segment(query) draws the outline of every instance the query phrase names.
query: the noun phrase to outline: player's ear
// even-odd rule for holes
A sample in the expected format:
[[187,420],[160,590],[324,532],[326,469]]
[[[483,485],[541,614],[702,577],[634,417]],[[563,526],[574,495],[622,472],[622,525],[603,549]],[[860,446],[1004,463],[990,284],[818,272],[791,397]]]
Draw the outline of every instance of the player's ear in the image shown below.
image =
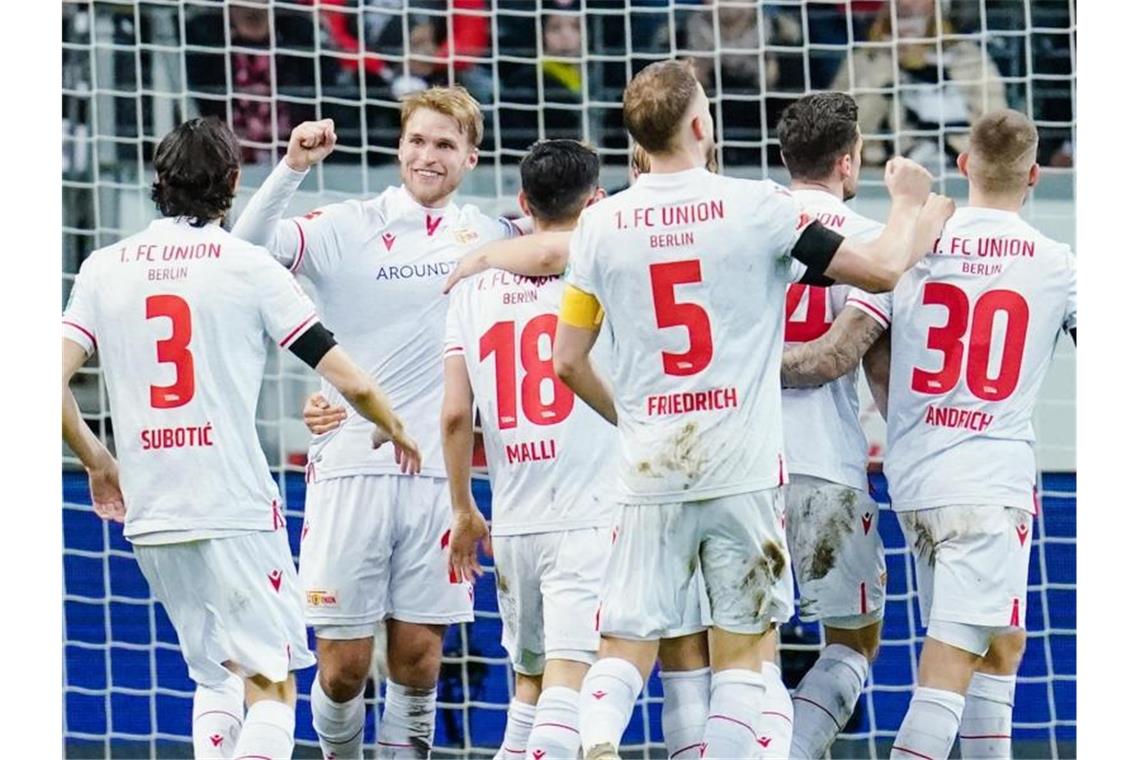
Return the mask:
[[1031,167],[1029,171],[1028,186],[1032,187],[1036,185],[1040,176],[1040,169],[1039,164],[1035,162]]
[[963,177],[968,178],[967,164],[968,162],[968,152],[961,152],[958,156],[956,163],[959,170]]
[[838,159],[838,163],[840,170],[840,174],[841,178],[846,178],[851,176],[853,172],[852,171],[853,159],[851,153],[845,153]]
[[474,169],[478,162],[479,158],[479,149],[476,147],[472,147],[467,155],[465,163],[468,170]]
[[520,190],[517,196],[519,207],[524,215],[529,217],[533,215],[528,203],[524,192]]
[[238,188],[240,185],[241,168],[239,167],[231,173],[229,186],[232,194],[236,195]]

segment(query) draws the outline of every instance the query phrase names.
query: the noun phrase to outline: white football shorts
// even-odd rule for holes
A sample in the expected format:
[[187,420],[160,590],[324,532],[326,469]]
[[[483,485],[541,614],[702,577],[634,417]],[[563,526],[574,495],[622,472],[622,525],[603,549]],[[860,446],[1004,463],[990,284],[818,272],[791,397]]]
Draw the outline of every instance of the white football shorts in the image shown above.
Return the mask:
[[379,474],[338,477],[311,483],[308,487],[300,553],[300,575],[305,596],[306,619],[319,637],[340,639],[372,637],[377,622],[390,618],[409,623],[445,624],[473,621],[473,586],[451,575],[448,562],[451,510],[446,480],[441,478]]
[[946,642],[982,655],[987,651],[989,636],[1012,628],[1025,628],[1027,586],[1033,515],[1020,509],[987,505],[983,506],[949,506],[899,513],[899,521],[914,561],[922,622],[936,639],[943,639],[935,632],[940,623],[984,629],[984,635],[973,640],[954,640]]
[[[791,616],[793,593],[792,573],[784,532],[784,496],[779,488],[699,501],[650,505],[619,505],[616,539],[603,585],[600,633],[627,639],[658,639],[688,634],[708,626],[702,625],[687,630],[702,576],[710,607],[708,623],[732,633],[765,633],[772,624],[785,622]],[[699,604],[695,616],[700,621]]]
[[886,569],[883,544],[878,531],[878,505],[866,491],[811,476],[793,474],[786,489],[787,535],[796,581],[799,587],[799,616],[804,621],[823,620],[825,624],[837,623],[839,628],[860,628],[882,618],[885,602]]
[[155,598],[162,603],[174,627],[191,678],[200,685],[218,686],[231,676],[222,663],[231,661],[243,677],[260,675],[274,682],[284,682],[291,671],[307,668],[316,662],[308,648],[302,608],[301,588],[284,529],[170,544],[133,546],[136,558]]

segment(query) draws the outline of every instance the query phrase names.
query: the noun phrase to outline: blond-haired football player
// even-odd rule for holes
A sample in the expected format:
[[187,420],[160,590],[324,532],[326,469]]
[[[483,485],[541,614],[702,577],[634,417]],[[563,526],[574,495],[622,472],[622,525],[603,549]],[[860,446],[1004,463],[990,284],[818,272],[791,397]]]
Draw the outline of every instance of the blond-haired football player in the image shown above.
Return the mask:
[[381,756],[425,756],[430,750],[435,724],[436,690],[446,624],[473,620],[471,584],[449,574],[447,550],[451,514],[438,424],[443,388],[442,350],[447,301],[438,293],[455,260],[475,246],[516,232],[508,221],[485,217],[473,206],[458,206],[453,199],[465,175],[477,165],[484,124],[479,105],[462,87],[435,87],[403,98],[398,156],[402,183],[370,198],[333,204],[296,219],[280,218],[309,168],[330,153],[336,140],[331,121],[300,124],[291,136],[287,155],[250,201],[235,227],[235,234],[267,246],[280,262],[312,281],[330,328],[391,394],[394,405],[423,444],[423,470],[416,478],[403,475],[386,460],[359,452],[358,441],[366,433],[358,418],[343,419],[341,398],[328,386],[306,405],[305,417],[316,434],[309,450],[306,534],[301,546],[300,573],[307,596],[307,620],[316,630],[319,675],[312,688],[314,724],[324,752],[344,758],[360,756],[364,715],[363,688],[371,660],[375,625],[386,623],[389,674],[378,740]]
[[[775,657],[775,626],[790,616],[792,582],[783,528],[782,485],[785,481],[778,377],[786,282],[837,279],[878,291],[890,289],[916,258],[914,239],[932,179],[913,162],[895,161],[886,176],[895,202],[884,234],[868,244],[853,243],[809,218],[788,191],[771,182],[731,179],[706,172],[704,165],[714,135],[708,101],[689,64],[667,60],[645,67],[626,88],[623,111],[626,127],[650,157],[651,173],[641,175],[631,189],[586,209],[574,235],[554,355],[557,373],[581,398],[620,427],[617,539],[602,593],[600,658],[587,673],[581,696],[582,743],[588,757],[612,757],[657,652],[658,640],[678,621],[686,589],[701,575],[710,599],[712,626],[709,634],[712,672],[709,714],[702,743],[706,757],[751,756],[767,687],[761,665]],[[615,338],[613,391],[601,381],[588,358],[597,333],[594,320],[602,307]]]
[[[358,441],[367,450],[390,438],[397,444],[397,462],[409,471],[419,470],[419,452],[373,380],[350,360],[318,318],[312,303],[266,252],[227,233],[220,224],[230,207],[240,172],[240,149],[235,135],[217,119],[190,119],[164,138],[156,149],[153,197],[163,216],[139,233],[92,254],[81,266],[63,320],[63,437],[89,471],[96,513],[122,522],[152,593],[169,613],[195,688],[192,727],[195,758],[290,757],[293,749],[295,682],[292,672],[314,663],[306,641],[300,587],[285,533],[279,495],[256,435],[255,409],[265,367],[267,336],[317,370],[368,422],[370,439]],[[68,382],[96,349],[107,382],[122,472],[112,457],[82,421]]]

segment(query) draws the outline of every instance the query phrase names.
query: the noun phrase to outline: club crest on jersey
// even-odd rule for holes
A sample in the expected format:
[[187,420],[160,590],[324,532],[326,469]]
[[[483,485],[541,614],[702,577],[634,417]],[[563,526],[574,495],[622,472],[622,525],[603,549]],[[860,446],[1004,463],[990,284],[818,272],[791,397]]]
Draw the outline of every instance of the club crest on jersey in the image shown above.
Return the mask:
[[390,251],[395,241],[396,237],[395,235],[389,232],[382,233],[381,239],[385,246],[386,250]]
[[310,589],[306,593],[306,602],[308,607],[325,608],[337,608],[339,605],[336,591],[316,590]]
[[469,228],[461,228],[452,231],[453,238],[458,245],[466,245],[471,243],[478,239],[479,236],[477,231]]

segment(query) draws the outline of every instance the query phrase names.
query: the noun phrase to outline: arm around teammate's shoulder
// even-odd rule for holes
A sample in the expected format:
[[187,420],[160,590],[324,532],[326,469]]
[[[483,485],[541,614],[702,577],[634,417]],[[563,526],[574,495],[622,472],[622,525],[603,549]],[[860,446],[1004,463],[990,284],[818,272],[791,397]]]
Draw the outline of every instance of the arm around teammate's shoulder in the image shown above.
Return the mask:
[[520,275],[531,277],[561,274],[565,271],[572,232],[568,231],[549,231],[493,241],[469,253],[460,260],[447,279],[443,292],[448,293],[462,280],[493,268],[501,269]]

